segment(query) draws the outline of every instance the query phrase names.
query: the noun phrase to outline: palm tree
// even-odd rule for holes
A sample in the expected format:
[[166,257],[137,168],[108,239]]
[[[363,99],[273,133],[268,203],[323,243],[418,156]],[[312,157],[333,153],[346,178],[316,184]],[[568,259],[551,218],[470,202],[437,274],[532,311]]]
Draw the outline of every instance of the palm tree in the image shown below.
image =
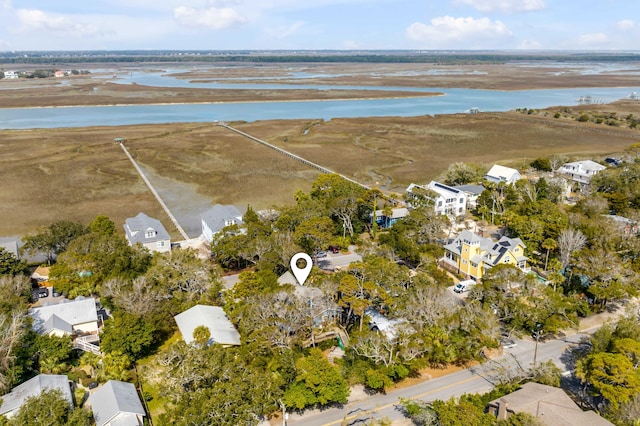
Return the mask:
[[545,264],[544,270],[547,271],[548,261],[550,251],[556,249],[558,245],[556,241],[555,240],[551,238],[546,238],[542,243],[542,248],[546,249],[546,253]]

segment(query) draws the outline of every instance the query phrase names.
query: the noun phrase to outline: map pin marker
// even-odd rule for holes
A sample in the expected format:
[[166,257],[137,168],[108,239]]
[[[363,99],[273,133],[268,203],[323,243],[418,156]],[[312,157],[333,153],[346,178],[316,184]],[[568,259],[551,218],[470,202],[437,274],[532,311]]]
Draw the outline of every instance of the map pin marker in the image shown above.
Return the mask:
[[[302,252],[296,254],[291,258],[290,265],[291,270],[300,285],[304,285],[304,284],[310,273],[312,266],[312,258],[307,254]],[[299,268],[297,265],[297,261],[300,259],[304,259],[306,263],[305,268]]]

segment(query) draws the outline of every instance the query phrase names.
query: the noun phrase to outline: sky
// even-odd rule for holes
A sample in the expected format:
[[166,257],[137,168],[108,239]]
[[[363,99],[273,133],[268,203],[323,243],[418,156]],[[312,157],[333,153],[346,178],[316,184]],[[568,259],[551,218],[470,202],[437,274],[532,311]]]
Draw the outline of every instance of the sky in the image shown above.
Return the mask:
[[49,0],[0,0],[0,51],[51,50],[143,50],[147,49],[178,50],[385,50],[390,49],[433,50],[539,50],[640,51],[640,8],[637,0]]

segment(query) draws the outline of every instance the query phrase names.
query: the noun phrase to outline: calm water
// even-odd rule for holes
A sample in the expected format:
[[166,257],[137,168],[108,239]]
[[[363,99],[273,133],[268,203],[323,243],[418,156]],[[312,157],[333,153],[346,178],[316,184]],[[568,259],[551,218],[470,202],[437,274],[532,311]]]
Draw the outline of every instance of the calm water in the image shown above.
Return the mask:
[[181,87],[281,89],[321,89],[402,90],[419,92],[443,92],[445,96],[395,99],[287,102],[257,102],[212,104],[156,105],[42,108],[0,109],[0,129],[56,128],[61,127],[81,127],[101,125],[113,126],[139,124],[155,124],[177,122],[233,121],[238,120],[250,121],[276,119],[325,119],[355,117],[396,116],[413,116],[460,113],[476,107],[483,111],[506,111],[518,108],[543,108],[559,105],[574,106],[580,96],[590,96],[599,102],[610,102],[627,97],[632,92],[640,92],[640,87],[614,88],[594,88],[510,91],[501,91],[466,89],[377,87],[257,84],[193,83],[158,73],[133,72],[117,80],[124,84],[132,83],[168,87]]

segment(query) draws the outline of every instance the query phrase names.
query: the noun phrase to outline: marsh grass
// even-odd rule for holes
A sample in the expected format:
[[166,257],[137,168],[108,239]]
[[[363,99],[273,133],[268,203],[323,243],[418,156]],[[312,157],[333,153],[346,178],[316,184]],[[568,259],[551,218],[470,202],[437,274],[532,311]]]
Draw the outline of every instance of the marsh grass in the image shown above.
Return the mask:
[[[243,210],[249,204],[259,210],[293,202],[293,194],[298,190],[308,191],[319,172],[217,125],[180,123],[175,124],[18,131],[0,131],[0,235],[16,235],[26,233],[60,219],[76,220],[86,223],[99,214],[106,214],[120,227],[125,219],[142,211],[161,220],[169,230],[170,223],[117,144],[112,141],[117,137],[124,137],[131,153],[142,166],[173,182],[172,189],[179,192],[181,185],[187,185],[212,203],[234,204]],[[321,120],[279,120],[232,124],[241,130],[333,170],[384,190],[402,193],[410,182],[425,183],[441,174],[451,163],[459,161],[491,165],[494,161],[519,167],[540,156],[563,153],[582,158],[604,156],[621,152],[637,139],[638,131],[615,127],[616,132],[628,133],[630,137],[586,131],[580,124],[570,128],[557,126],[552,118],[536,122],[522,121],[522,114],[514,112],[488,114],[369,118]],[[623,107],[617,106],[620,115],[625,112]]]

